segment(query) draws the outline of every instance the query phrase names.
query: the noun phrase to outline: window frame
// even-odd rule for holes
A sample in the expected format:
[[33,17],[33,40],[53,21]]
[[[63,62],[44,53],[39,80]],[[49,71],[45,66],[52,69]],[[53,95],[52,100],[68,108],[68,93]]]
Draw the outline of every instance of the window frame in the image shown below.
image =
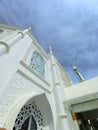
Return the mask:
[[[30,58],[29,65],[37,74],[44,78],[45,78],[45,61],[43,57],[38,51],[34,50]],[[35,54],[35,58],[34,60],[34,56]]]

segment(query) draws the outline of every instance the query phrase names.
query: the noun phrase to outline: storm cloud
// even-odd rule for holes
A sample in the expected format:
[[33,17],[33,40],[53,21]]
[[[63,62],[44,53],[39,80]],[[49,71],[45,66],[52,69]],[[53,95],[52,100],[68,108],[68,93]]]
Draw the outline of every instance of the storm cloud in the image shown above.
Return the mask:
[[76,82],[75,76],[74,75],[72,71],[72,66],[75,65],[79,68],[85,79],[88,79],[94,77],[98,75],[98,61],[97,59],[98,55],[97,50],[98,52],[98,10],[97,5],[98,7],[98,1],[96,0],[64,0],[11,0],[0,0],[0,23],[7,24],[24,28],[28,27],[32,27],[32,32],[35,37],[40,44],[46,51],[48,54],[49,50],[49,45],[51,45],[55,56],[59,61],[65,70],[71,77],[74,82]]

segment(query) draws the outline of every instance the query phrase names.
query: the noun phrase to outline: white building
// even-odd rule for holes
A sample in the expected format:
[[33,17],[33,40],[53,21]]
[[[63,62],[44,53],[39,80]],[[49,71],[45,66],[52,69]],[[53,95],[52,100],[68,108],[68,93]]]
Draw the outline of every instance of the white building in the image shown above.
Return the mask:
[[97,130],[97,120],[98,114],[97,110],[98,106],[98,77],[87,81],[84,81],[78,84],[74,85],[72,84],[71,80],[52,53],[51,47],[50,50],[50,54],[47,54],[41,47],[29,31],[31,29],[25,29],[25,30],[18,28],[5,25],[0,25],[0,130],[5,130],[3,129],[10,130]]

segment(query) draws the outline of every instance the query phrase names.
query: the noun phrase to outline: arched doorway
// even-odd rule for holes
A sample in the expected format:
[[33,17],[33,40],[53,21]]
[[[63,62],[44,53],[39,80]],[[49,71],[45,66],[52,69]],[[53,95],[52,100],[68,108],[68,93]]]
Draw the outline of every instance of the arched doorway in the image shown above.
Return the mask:
[[[14,107],[12,108],[6,121],[5,122],[5,128],[7,128],[9,130],[22,130],[23,128],[27,130],[32,127],[32,124],[34,128],[30,129],[31,130],[52,130],[56,129],[54,127],[54,121],[53,116],[52,109],[50,105],[49,100],[46,95],[45,93],[42,93],[38,95],[39,94],[34,94],[34,96],[32,93],[25,95],[20,98],[15,104],[14,102]],[[30,123],[31,122],[33,123]]]
[[17,117],[15,121],[15,126],[14,124],[13,130],[37,130],[39,127],[39,130],[43,130],[44,128],[44,121],[43,116],[41,112],[36,104],[36,103],[37,102],[34,101],[30,102],[23,106],[23,107]]

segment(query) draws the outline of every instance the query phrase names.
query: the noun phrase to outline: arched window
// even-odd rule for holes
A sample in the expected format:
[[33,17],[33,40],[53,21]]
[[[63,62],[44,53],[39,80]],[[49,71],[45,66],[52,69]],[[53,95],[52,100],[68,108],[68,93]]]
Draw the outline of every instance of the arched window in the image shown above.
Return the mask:
[[22,108],[16,119],[15,124],[13,128],[13,130],[38,130],[39,127],[39,130],[43,130],[44,128],[44,123],[43,116],[41,112],[35,102],[34,100],[33,102],[26,105]]
[[30,65],[40,76],[44,77],[45,73],[45,62],[42,56],[36,51],[34,51],[34,52],[31,59],[30,64]]

